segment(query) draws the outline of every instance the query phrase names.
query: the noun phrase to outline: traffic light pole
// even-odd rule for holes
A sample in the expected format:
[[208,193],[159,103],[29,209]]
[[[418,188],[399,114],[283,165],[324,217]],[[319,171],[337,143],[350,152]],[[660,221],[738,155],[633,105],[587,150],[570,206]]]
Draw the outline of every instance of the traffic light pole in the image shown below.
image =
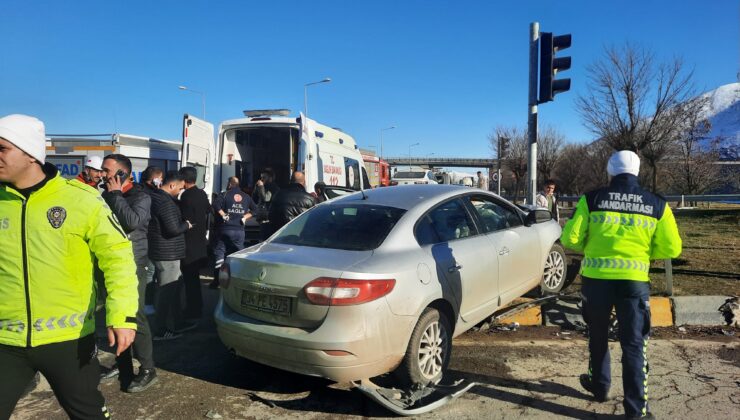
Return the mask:
[[497,193],[500,197],[501,193],[501,168],[502,146],[502,137],[500,136],[498,137],[497,160]]
[[537,168],[537,125],[538,100],[537,96],[538,90],[538,54],[539,32],[539,22],[532,22],[530,25],[529,48],[529,74],[528,119],[528,138],[529,150],[528,169],[529,179],[527,191],[527,204],[534,205],[535,201]]

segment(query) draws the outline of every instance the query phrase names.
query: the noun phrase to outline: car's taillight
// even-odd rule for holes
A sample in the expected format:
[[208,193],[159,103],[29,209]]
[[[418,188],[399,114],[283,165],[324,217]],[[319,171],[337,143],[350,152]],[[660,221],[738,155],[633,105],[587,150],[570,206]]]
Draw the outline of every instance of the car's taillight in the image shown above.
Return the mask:
[[224,263],[220,268],[218,274],[219,286],[223,289],[227,289],[230,283],[231,277],[230,267],[228,263]]
[[373,301],[386,295],[392,291],[395,285],[395,279],[367,280],[343,279],[321,277],[312,281],[304,287],[304,291],[307,298],[310,302],[317,305],[338,306],[355,305]]

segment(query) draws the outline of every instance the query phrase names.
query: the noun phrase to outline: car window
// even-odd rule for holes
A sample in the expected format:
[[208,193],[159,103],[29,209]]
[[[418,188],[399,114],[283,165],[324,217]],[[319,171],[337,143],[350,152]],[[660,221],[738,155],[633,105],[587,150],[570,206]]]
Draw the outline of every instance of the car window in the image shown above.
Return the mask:
[[393,178],[404,179],[411,179],[424,178],[426,173],[422,172],[415,172],[405,171],[403,172],[399,171],[394,174]]
[[474,236],[477,232],[473,223],[460,200],[451,200],[439,206],[427,214],[431,226],[436,236],[437,242],[444,242]]
[[380,246],[400,218],[406,210],[387,206],[352,204],[335,204],[327,203],[316,207],[296,218],[270,241],[274,243],[312,247],[362,251],[375,249]]
[[481,222],[482,228],[485,232],[493,232],[518,226],[522,224],[521,219],[514,209],[512,209],[490,198],[481,196],[474,196],[469,198],[470,202],[475,210]]
[[433,244],[437,243],[442,242],[439,238],[433,226],[432,218],[427,214],[422,217],[417,224],[415,230],[415,236],[417,241],[419,245],[424,245]]
[[435,177],[434,176],[431,172],[427,172],[427,177],[429,180],[436,181]]

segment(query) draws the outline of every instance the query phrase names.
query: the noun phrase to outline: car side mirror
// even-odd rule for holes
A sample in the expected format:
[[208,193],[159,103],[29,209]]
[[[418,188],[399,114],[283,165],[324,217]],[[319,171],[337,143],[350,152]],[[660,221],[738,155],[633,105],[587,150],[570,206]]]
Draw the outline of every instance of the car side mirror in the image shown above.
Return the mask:
[[530,226],[534,224],[543,223],[552,220],[552,215],[550,211],[543,209],[536,209],[529,212],[525,219],[525,225]]

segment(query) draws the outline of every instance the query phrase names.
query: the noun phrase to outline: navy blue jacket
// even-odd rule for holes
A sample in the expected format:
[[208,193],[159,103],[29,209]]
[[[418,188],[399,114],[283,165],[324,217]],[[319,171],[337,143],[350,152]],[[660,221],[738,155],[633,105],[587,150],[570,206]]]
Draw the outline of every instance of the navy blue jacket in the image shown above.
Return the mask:
[[[245,229],[241,222],[241,218],[248,212],[255,215],[257,208],[254,202],[249,195],[243,192],[239,187],[236,187],[220,195],[214,200],[213,207],[216,214],[216,218],[218,226],[223,229],[231,229],[236,230]],[[222,210],[229,215],[229,220],[224,222],[218,211]]]

